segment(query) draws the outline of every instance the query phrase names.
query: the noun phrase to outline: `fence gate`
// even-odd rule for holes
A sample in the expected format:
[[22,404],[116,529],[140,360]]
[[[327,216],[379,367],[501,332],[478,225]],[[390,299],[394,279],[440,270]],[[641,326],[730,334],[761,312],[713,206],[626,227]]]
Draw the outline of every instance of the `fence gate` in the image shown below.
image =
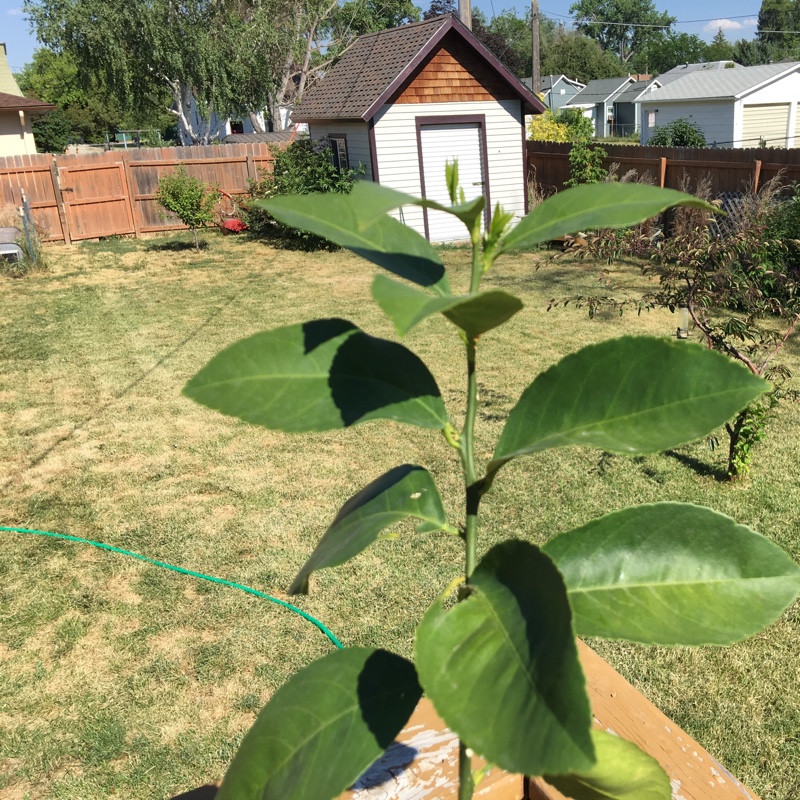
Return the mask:
[[121,161],[100,162],[98,156],[92,156],[88,162],[72,163],[57,159],[60,190],[72,240],[84,239],[134,233],[134,225],[129,200],[129,194],[124,165]]

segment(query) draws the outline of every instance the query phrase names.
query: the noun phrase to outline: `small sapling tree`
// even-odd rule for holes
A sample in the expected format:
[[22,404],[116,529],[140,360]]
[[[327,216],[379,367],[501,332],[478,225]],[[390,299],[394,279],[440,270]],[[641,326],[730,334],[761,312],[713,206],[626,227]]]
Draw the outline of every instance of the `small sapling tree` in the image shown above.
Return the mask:
[[174,173],[160,177],[155,198],[166,210],[174,214],[193,231],[196,250],[200,250],[197,230],[215,222],[215,208],[219,198],[219,192],[196,178],[188,175],[184,164],[179,164]]
[[[547,199],[511,229],[511,216],[498,207],[483,232],[484,197],[463,203],[455,165],[447,167],[451,206],[414,198],[369,182],[358,182],[350,194],[278,198],[264,205],[281,222],[328,238],[390,272],[374,277],[372,295],[402,337],[430,316],[443,314],[465,345],[466,410],[457,426],[428,367],[404,345],[372,336],[345,319],[319,319],[256,334],[219,352],[185,387],[184,394],[206,406],[268,428],[292,432],[326,431],[382,419],[439,431],[463,477],[463,517],[449,522],[433,476],[421,465],[403,464],[379,476],[344,504],[289,588],[292,593],[307,592],[314,571],[340,565],[370,546],[389,525],[413,519],[418,533],[461,536],[465,565],[454,605],[447,586],[417,625],[414,662],[376,648],[344,648],[309,665],[277,691],[243,741],[218,791],[219,800],[267,797],[285,800],[329,800],[350,786],[391,743],[404,726],[424,690],[447,725],[460,736],[459,800],[470,799],[483,772],[473,773],[473,752],[502,770],[545,778],[568,796],[585,800],[671,800],[670,781],[657,762],[620,738],[592,729],[592,714],[575,640],[576,634],[662,645],[728,644],[748,637],[776,619],[798,594],[800,568],[774,543],[720,513],[688,504],[668,502],[623,509],[554,536],[541,548],[515,537],[484,551],[479,542],[479,506],[508,462],[552,448],[579,445],[632,455],[661,451],[707,434],[767,390],[768,383],[720,354],[697,345],[652,338],[627,337],[585,347],[534,378],[508,416],[490,462],[481,464],[474,451],[480,342],[523,308],[520,299],[500,289],[481,290],[481,280],[501,255],[582,230],[633,225],[675,204],[704,205],[686,194],[632,183],[582,186]],[[473,248],[469,287],[455,293],[439,254],[425,239],[387,213],[405,205],[425,206],[454,215],[465,224]]]

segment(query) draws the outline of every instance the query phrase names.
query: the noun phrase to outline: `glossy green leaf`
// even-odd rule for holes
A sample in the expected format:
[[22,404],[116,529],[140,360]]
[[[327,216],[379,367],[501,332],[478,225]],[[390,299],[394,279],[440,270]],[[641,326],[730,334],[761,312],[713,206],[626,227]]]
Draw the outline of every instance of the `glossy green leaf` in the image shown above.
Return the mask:
[[496,546],[488,552],[470,577],[471,594],[454,607],[445,611],[442,598],[430,608],[417,629],[415,653],[420,682],[443,720],[477,753],[503,769],[524,774],[560,773],[588,768],[594,762],[590,731],[592,717],[574,637],[565,586],[552,561],[533,545],[515,539]]
[[516,249],[526,248],[570,234],[601,228],[613,228],[628,227],[655,216],[670,207],[678,205],[699,207],[718,212],[717,208],[693,196],[673,190],[635,183],[603,183],[578,186],[558,193],[543,202],[521,220],[519,224],[507,235],[498,248],[499,252]]
[[338,796],[357,779],[392,742],[408,720],[421,695],[413,664],[405,659],[382,650],[349,648],[333,652],[297,673],[273,695],[240,745],[217,794],[217,800],[262,800],[267,797],[285,800],[329,800]]
[[524,306],[517,297],[500,290],[493,290],[465,295],[454,295],[434,296],[382,275],[375,275],[372,286],[372,294],[377,303],[392,321],[399,335],[403,336],[427,317],[440,312],[470,336],[476,337],[503,323]]
[[581,445],[627,454],[658,452],[705,436],[770,387],[767,383],[723,355],[694,344],[649,337],[625,337],[589,346],[564,358],[533,381],[510,413],[489,467],[490,475],[511,458],[555,447]]
[[545,780],[566,796],[575,800],[672,800],[672,792],[669,777],[656,760],[632,743],[615,735],[594,729],[591,734],[598,762],[588,770],[560,776],[544,775]]
[[260,333],[235,343],[219,353],[186,384],[182,393],[201,404],[263,427],[295,432],[332,430],[375,419],[388,419],[428,428],[441,429],[447,422],[446,410],[434,378],[420,359],[401,345],[369,336],[349,321],[329,318]]
[[667,502],[630,508],[601,517],[580,528],[554,537],[543,548],[554,561],[565,579],[577,634],[663,645],[726,645],[746,638],[775,621],[800,591],[800,569],[781,548],[761,535],[719,513],[693,505]]
[[358,181],[350,194],[312,194],[300,196],[284,196],[256,202],[252,205],[263,208],[284,224],[313,233],[353,252],[399,276],[423,286],[428,286],[440,293],[450,293],[449,282],[441,259],[433,247],[419,234],[396,219],[388,216],[386,212],[400,206],[419,202],[414,198],[368,181]]
[[362,551],[375,541],[382,530],[404,518],[413,517],[422,521],[421,532],[433,532],[447,527],[446,516],[438,490],[430,473],[421,467],[402,464],[376,479],[346,502],[289,588],[289,594],[308,593],[308,578],[313,571],[342,564]]

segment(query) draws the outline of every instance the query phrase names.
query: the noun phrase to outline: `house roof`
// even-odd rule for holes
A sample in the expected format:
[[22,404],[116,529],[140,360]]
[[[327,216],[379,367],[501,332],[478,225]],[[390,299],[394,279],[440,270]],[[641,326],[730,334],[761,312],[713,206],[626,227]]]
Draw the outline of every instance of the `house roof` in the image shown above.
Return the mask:
[[7,50],[5,42],[0,42],[0,93],[4,93],[17,96],[23,96],[10,68],[7,59]]
[[583,90],[574,96],[566,105],[569,106],[577,106],[594,105],[598,103],[603,103],[625,88],[628,84],[634,82],[631,77],[618,78],[600,79],[590,81]]
[[0,92],[0,110],[19,110],[35,112],[45,112],[53,110],[58,106],[31,98]]
[[[575,80],[567,78],[564,74],[559,75],[552,75],[542,76],[540,80],[541,88],[541,92],[545,94],[561,81],[572,84],[580,89],[585,88],[585,84]],[[523,78],[522,82],[528,89],[532,89],[532,78]]]
[[[693,72],[704,71],[711,71],[723,69],[742,68],[739,64],[730,60],[719,60],[721,61],[704,62],[689,64],[681,64],[659,75],[658,79],[662,85],[664,85]],[[727,65],[733,65],[732,67]]]
[[360,119],[368,122],[434,50],[446,34],[453,32],[477,52],[514,91],[525,104],[527,113],[545,110],[541,103],[457,18],[450,14],[361,36],[325,76],[302,100],[292,115],[293,122],[328,119]]
[[657,78],[649,80],[635,81],[614,98],[614,102],[619,103],[630,103],[634,102],[647,91],[650,86],[655,85],[657,89],[661,84]]
[[800,66],[800,62],[786,62],[774,64],[707,71],[695,71],[654,91],[641,100],[656,102],[677,102],[690,100],[737,99],[765,85],[773,82],[797,70]]
[[223,138],[223,144],[242,143],[268,143],[289,142],[295,138],[303,138],[306,134],[299,132],[295,133],[293,129],[277,132],[271,132],[242,134],[230,134]]

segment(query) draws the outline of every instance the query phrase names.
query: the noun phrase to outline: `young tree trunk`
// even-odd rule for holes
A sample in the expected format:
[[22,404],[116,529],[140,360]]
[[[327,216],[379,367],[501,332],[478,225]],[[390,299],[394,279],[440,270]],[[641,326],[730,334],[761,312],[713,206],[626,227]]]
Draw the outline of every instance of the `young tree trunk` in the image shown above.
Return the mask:
[[200,252],[198,235],[197,230],[196,228],[192,228],[192,232],[193,232],[196,250],[198,253]]
[[729,436],[729,450],[728,457],[727,474],[730,480],[735,481],[742,477],[742,473],[740,470],[739,459],[737,459],[737,448],[740,442],[742,429],[748,417],[748,409],[743,409],[737,416],[734,421],[733,425],[726,423],[726,430]]

